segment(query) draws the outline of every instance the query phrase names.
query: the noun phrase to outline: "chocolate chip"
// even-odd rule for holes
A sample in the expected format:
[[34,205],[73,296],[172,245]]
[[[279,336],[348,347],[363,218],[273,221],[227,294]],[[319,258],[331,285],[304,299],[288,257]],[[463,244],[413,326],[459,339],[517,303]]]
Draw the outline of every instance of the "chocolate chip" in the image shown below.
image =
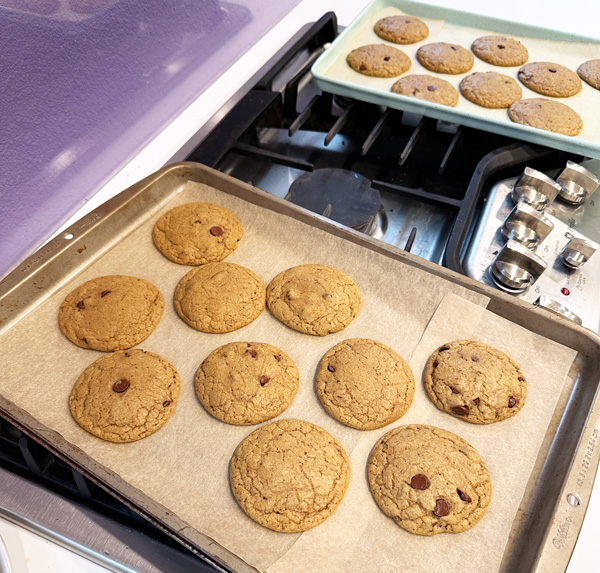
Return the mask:
[[427,89],[429,91],[436,91],[437,87],[435,86],[428,86]]
[[359,69],[361,70],[359,71],[365,71],[367,69],[365,65],[363,64],[361,64]]
[[111,293],[111,291],[109,290],[105,290],[103,291],[102,291],[100,296],[102,297],[100,298],[104,298],[107,295]]
[[436,360],[435,360],[432,365],[432,368],[435,369],[439,364],[440,363]]
[[223,235],[223,230],[221,227],[217,226],[213,226],[209,231],[211,235],[218,237]]
[[279,355],[274,355],[275,360],[278,362],[282,361],[281,360],[281,356]]
[[88,344],[88,342],[86,338],[84,337],[83,336],[82,341],[86,344]]
[[447,345],[445,345],[441,346],[438,350],[438,351],[442,352],[440,351],[445,351],[450,349],[451,348]]
[[411,488],[418,490],[425,490],[429,488],[430,482],[428,478],[423,474],[415,474],[411,479]]
[[129,352],[125,352],[124,355],[126,357],[130,357],[130,356]]
[[459,390],[453,387],[450,387],[451,390],[453,394],[459,394],[460,392]]
[[468,406],[464,405],[459,405],[461,406],[456,406],[452,407],[451,411],[455,414],[459,416],[465,416],[469,414],[469,410]]
[[474,354],[471,358],[472,361],[475,362],[480,362],[481,360],[481,358],[475,355]]
[[552,73],[556,73],[557,71],[556,69],[550,68],[547,70]]
[[333,373],[336,370],[334,366],[330,365],[327,366],[328,371]]
[[497,45],[499,49],[505,49],[505,46],[501,44],[499,44]]
[[390,56],[386,56],[382,59],[387,62],[390,61]]
[[473,404],[478,405],[480,403],[480,399],[478,398],[476,398],[472,400]]
[[412,93],[412,95],[417,95],[415,94],[419,93],[420,90],[417,88],[415,88]]
[[121,378],[121,379],[114,383],[112,387],[113,391],[117,393],[122,393],[126,391],[130,386],[130,382],[126,379],[125,378]]
[[525,378],[521,376],[519,376],[518,379],[519,381],[524,382],[525,380]]
[[162,407],[168,407],[171,403],[171,401],[169,400],[165,400],[167,401],[164,401],[162,405],[164,406]]
[[458,49],[454,46],[450,46],[451,49],[455,51]]
[[260,378],[260,384],[261,386],[265,386],[267,384],[270,379],[270,378],[264,375],[263,374]]
[[457,488],[457,493],[462,501],[469,503],[471,502],[471,499],[469,495]]
[[438,517],[442,517],[446,516],[450,513],[451,507],[450,503],[446,499],[442,498],[438,498],[436,501],[436,505],[433,511],[434,515]]
[[85,305],[83,300],[81,301],[80,301],[76,304],[77,308],[81,309],[81,310],[85,309]]
[[517,403],[517,399],[515,397],[511,396],[508,401],[508,406],[509,408],[513,408]]
[[197,224],[201,224],[202,222],[199,220],[197,220],[193,223]]

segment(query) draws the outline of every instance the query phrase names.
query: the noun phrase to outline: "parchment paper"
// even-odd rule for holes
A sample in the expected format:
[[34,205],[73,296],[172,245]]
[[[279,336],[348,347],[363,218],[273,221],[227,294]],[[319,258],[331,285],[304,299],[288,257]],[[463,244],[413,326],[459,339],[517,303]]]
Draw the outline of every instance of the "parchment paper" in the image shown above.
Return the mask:
[[[191,183],[171,201],[140,216],[141,225],[128,236],[18,322],[0,338],[0,393],[163,507],[261,571],[298,571],[409,569],[410,555],[418,548],[426,552],[438,568],[452,570],[463,551],[469,550],[467,563],[461,561],[462,569],[478,570],[477,557],[484,555],[486,565],[499,562],[509,529],[562,386],[575,352],[536,336],[485,311],[487,298],[407,265],[206,186]],[[383,431],[363,432],[346,427],[326,415],[313,390],[314,376],[320,357],[337,342],[352,337],[376,338],[410,360],[418,384],[415,401],[401,422],[432,423],[460,434],[474,445],[490,465],[495,493],[488,515],[476,528],[459,536],[424,539],[405,533],[379,511],[366,488],[365,461],[370,449]],[[236,504],[228,484],[228,462],[237,444],[256,427],[234,427],[211,418],[196,400],[192,384],[198,364],[216,347],[235,340],[271,342],[293,357],[300,371],[300,387],[294,402],[281,417],[306,419],[323,427],[340,440],[351,457],[352,479],[347,496],[332,517],[309,533],[288,535],[271,531],[251,521]],[[233,210],[246,231],[238,249],[227,260],[252,268],[267,284],[279,271],[307,262],[333,265],[352,276],[363,294],[363,308],[351,325],[341,332],[325,337],[306,336],[282,325],[266,309],[255,322],[233,333],[219,335],[196,332],[177,317],[171,302],[176,284],[189,268],[168,261],[152,246],[151,229],[161,212],[188,201],[210,201]],[[68,292],[89,278],[118,273],[135,275],[154,282],[164,294],[167,303],[164,316],[156,329],[139,347],[159,354],[173,363],[182,377],[182,392],[174,415],[158,433],[131,444],[112,444],[89,435],[76,424],[68,411],[68,396],[79,373],[102,354],[76,347],[61,334],[57,322],[58,307]],[[420,386],[422,366],[429,352],[445,341],[464,337],[478,338],[510,353],[521,365],[530,383],[527,407],[515,418],[491,427],[474,427],[435,410]]]

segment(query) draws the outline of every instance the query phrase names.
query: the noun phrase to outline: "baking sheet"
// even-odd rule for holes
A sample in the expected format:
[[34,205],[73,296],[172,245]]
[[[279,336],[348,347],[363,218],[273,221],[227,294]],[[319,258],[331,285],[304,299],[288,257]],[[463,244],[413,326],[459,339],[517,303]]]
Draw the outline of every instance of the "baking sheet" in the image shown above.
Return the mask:
[[[600,159],[600,116],[597,112],[600,101],[600,92],[584,82],[581,92],[569,98],[552,98],[574,109],[583,119],[584,127],[579,135],[572,137],[513,123],[508,116],[506,109],[486,109],[471,102],[459,94],[459,104],[454,108],[391,93],[391,85],[401,77],[413,74],[428,74],[445,79],[457,89],[462,78],[476,71],[495,71],[516,78],[519,67],[500,67],[485,63],[476,57],[473,68],[468,73],[456,75],[434,73],[421,66],[416,59],[417,48],[429,43],[443,41],[458,44],[468,49],[476,38],[489,34],[502,34],[519,39],[529,50],[529,62],[546,61],[559,63],[575,71],[582,62],[600,57],[600,43],[598,39],[582,37],[542,28],[419,3],[408,0],[375,0],[345,29],[313,65],[312,72],[318,86],[325,91],[480,129]],[[405,74],[392,78],[378,78],[365,76],[351,69],[345,59],[350,50],[372,43],[392,45],[411,57],[412,66]],[[418,17],[426,22],[430,30],[430,36],[417,44],[397,45],[379,38],[373,31],[374,23],[383,17],[402,13]],[[527,88],[516,80],[523,91],[523,99],[545,97]]]
[[[198,531],[260,571],[313,570],[380,570],[384,566],[410,570],[407,556],[422,549],[438,570],[466,569],[465,550],[475,571],[499,563],[516,513],[563,384],[576,352],[525,330],[484,310],[488,298],[434,275],[203,185],[189,184],[180,192],[170,194],[162,204],[146,204],[124,238],[107,244],[104,254],[68,278],[63,286],[21,318],[0,337],[0,391],[3,398],[21,408],[83,452],[82,465],[105,470],[163,509],[157,520],[173,515],[186,524],[179,533],[186,538]],[[238,442],[255,428],[229,426],[210,417],[197,402],[193,390],[193,376],[202,359],[218,345],[237,340],[272,342],[294,358],[301,372],[300,389],[291,407],[280,417],[297,417],[319,424],[341,441],[351,457],[353,475],[347,496],[332,517],[315,529],[302,534],[280,534],[261,527],[245,516],[230,493],[227,475],[228,462]],[[227,260],[250,267],[267,283],[280,271],[293,265],[314,262],[334,265],[354,277],[363,294],[364,305],[355,321],[343,331],[323,338],[304,335],[286,328],[265,310],[255,322],[233,333],[219,335],[196,332],[179,319],[169,301],[179,279],[190,269],[166,260],[152,245],[150,229],[160,214],[175,205],[196,200],[215,202],[233,210],[240,219],[246,232],[238,249]],[[110,444],[87,434],[73,421],[68,410],[68,394],[80,371],[103,354],[74,346],[58,331],[57,310],[66,293],[83,281],[108,273],[134,274],[154,282],[164,294],[168,304],[159,326],[139,347],[159,353],[174,364],[182,376],[183,388],[175,415],[158,433],[131,444]],[[365,458],[380,435],[396,425],[415,422],[435,424],[466,437],[481,453],[493,472],[494,496],[487,516],[475,528],[459,536],[416,537],[403,531],[381,513],[369,495],[365,475]],[[325,414],[313,390],[313,378],[320,357],[337,342],[350,337],[368,337],[383,341],[409,360],[417,381],[417,393],[413,404],[404,418],[380,431],[362,432],[343,426]],[[527,406],[517,417],[489,427],[473,426],[439,412],[428,400],[419,382],[425,358],[436,346],[448,340],[473,336],[507,351],[522,365],[530,386]],[[540,349],[534,361],[528,352],[533,347]],[[448,552],[448,538],[457,552]]]

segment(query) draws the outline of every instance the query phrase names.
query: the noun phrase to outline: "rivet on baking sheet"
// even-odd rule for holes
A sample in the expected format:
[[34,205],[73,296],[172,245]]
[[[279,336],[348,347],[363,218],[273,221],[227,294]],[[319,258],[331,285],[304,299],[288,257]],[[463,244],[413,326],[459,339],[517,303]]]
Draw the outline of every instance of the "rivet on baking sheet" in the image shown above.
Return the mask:
[[576,507],[580,506],[581,504],[581,499],[575,494],[568,494],[567,497],[567,501],[571,506]]

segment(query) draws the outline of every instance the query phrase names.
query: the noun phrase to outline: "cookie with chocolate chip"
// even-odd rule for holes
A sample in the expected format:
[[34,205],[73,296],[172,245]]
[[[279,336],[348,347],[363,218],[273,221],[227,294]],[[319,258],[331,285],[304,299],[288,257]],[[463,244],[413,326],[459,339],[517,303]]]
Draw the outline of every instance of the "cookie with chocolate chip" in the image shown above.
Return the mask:
[[209,354],[198,369],[195,378],[195,389],[197,397],[209,414],[222,421],[236,425],[251,425],[266,421],[282,413],[291,403],[298,389],[299,377],[298,369],[291,358],[280,349],[267,343],[249,342],[234,342],[219,347]]
[[476,56],[481,60],[490,64],[498,66],[507,67],[521,65],[525,64],[529,57],[527,48],[519,41],[513,38],[499,35],[488,35],[476,39],[472,44],[471,49]]
[[582,80],[595,89],[600,90],[600,59],[592,59],[594,60],[589,60],[581,64],[578,68],[577,73]]
[[518,72],[517,77],[521,83],[530,89],[545,96],[556,97],[569,97],[574,95],[581,91],[582,87],[582,82],[578,75],[572,70],[562,65],[551,62],[532,62],[521,67]]
[[87,367],[76,381],[69,398],[69,405],[72,416],[82,428],[95,436],[107,441],[121,443],[137,441],[158,431],[169,419],[174,412],[179,395],[181,383],[178,372],[168,361],[156,354],[139,349],[134,349],[106,354]]
[[457,105],[459,100],[459,95],[457,90],[448,82],[441,78],[424,74],[415,74],[402,77],[392,85],[391,92],[430,102],[453,107]]
[[491,71],[487,72],[475,72],[464,77],[459,84],[459,88],[462,95],[470,101],[482,107],[495,109],[500,108],[507,108],[513,103],[522,98],[522,90],[515,80],[507,75]]
[[366,430],[380,428],[398,419],[405,414],[412,402],[415,388],[414,377],[409,366],[403,358],[389,347],[375,340],[355,338],[342,341],[329,350],[321,359],[315,382],[316,393],[327,412],[341,423],[357,429]]
[[405,530],[415,534],[429,536],[441,533],[459,533],[473,527],[484,515],[491,500],[492,490],[490,474],[487,466],[473,446],[457,435],[437,427],[422,425],[409,425],[395,428],[384,435],[373,448],[368,461],[368,480],[373,497],[381,510]]
[[522,371],[515,361],[502,351],[481,342],[469,340],[461,340],[442,345],[430,357],[426,365],[424,375],[424,386],[431,400],[439,409],[465,421],[478,424],[487,424],[504,420],[517,414],[525,404],[527,392],[527,383]]
[[384,44],[370,44],[355,49],[350,52],[346,58],[347,62],[354,70],[363,75],[384,78],[388,78],[400,75],[408,70],[411,65],[411,60],[405,53],[395,47]]
[[429,36],[429,29],[427,24],[418,18],[404,15],[392,15],[381,19],[377,21],[374,27],[374,31],[376,35],[387,41],[399,44],[412,44],[423,40]]
[[459,45],[445,42],[436,42],[421,46],[418,50],[416,55],[417,59],[422,66],[433,72],[451,74],[455,75],[464,73],[470,70],[474,64],[474,59],[473,55],[470,51]]

